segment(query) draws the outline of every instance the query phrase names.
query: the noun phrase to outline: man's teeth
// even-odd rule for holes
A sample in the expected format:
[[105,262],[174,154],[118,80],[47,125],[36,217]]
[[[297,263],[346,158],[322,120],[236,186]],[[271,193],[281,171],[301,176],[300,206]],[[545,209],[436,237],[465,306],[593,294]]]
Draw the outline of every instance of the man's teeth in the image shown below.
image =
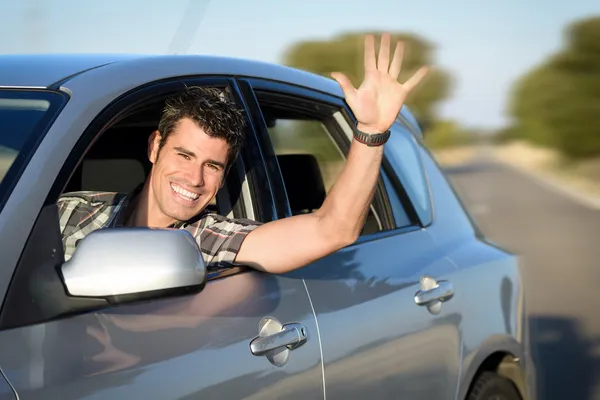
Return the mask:
[[173,184],[171,184],[172,189],[181,196],[187,199],[192,201],[197,199],[199,196],[199,194],[188,191],[177,185]]

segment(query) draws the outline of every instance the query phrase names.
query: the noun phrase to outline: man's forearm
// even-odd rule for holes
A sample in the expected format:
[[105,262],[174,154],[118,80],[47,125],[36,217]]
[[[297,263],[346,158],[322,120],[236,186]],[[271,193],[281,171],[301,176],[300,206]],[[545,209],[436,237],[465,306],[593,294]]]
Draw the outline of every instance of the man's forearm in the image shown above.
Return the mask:
[[361,232],[373,195],[379,172],[384,147],[370,147],[353,140],[344,168],[327,196],[321,208],[313,213],[297,215],[269,222],[252,231],[245,239],[236,257],[236,263],[246,264],[256,269],[273,273],[284,273],[308,264],[354,242]]
[[355,241],[362,229],[374,194],[383,156],[383,146],[371,147],[354,140],[351,145],[347,160],[339,176],[318,212],[323,226],[327,231],[331,230],[333,235],[341,235],[351,242]]
[[[383,146],[370,147],[354,139],[343,169],[320,209],[313,213],[297,215],[267,223],[252,231],[243,242],[236,257],[236,262],[248,264],[260,270],[276,273],[284,273],[308,264],[354,242],[360,235],[374,195],[383,156]],[[365,78],[357,90],[346,75],[338,72],[332,73],[332,77],[339,83],[348,105],[359,123],[357,127],[360,131],[370,134],[381,133],[389,128],[397,117],[406,96],[425,74],[427,69],[421,69],[404,84],[400,84],[397,80],[400,70],[403,48],[399,42],[390,65],[389,58],[390,34],[384,34],[381,40],[379,59],[375,58],[374,39],[370,34],[365,38]]]

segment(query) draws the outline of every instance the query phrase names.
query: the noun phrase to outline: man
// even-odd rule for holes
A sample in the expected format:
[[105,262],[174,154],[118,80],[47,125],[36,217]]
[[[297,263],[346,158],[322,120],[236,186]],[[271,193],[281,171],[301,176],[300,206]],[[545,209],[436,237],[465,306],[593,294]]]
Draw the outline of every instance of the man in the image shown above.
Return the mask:
[[346,100],[358,121],[357,130],[343,170],[318,211],[262,224],[244,220],[232,220],[204,211],[224,182],[228,166],[233,162],[243,141],[244,118],[235,106],[222,99],[216,91],[200,88],[190,88],[168,99],[158,129],[150,136],[148,151],[153,167],[145,184],[129,195],[110,193],[81,193],[65,194],[59,201],[61,227],[67,260],[71,257],[79,241],[94,229],[122,226],[174,227],[189,230],[197,240],[209,268],[242,264],[272,273],[283,273],[299,268],[353,243],[360,233],[373,197],[383,154],[383,145],[407,95],[427,73],[426,68],[421,68],[404,85],[397,82],[404,47],[398,42],[390,64],[390,34],[382,36],[378,58],[375,57],[374,38],[370,35],[365,38],[365,79],[357,90],[345,75],[338,73],[331,74],[344,92]]

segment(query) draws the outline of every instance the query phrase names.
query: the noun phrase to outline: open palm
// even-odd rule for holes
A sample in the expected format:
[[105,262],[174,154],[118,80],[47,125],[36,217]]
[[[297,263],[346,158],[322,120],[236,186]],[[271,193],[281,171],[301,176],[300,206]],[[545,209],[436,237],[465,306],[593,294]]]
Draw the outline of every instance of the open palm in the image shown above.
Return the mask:
[[347,102],[359,123],[359,129],[371,133],[383,132],[387,131],[397,117],[406,97],[428,72],[427,67],[422,67],[410,78],[403,84],[398,83],[398,77],[400,73],[404,48],[402,43],[398,42],[390,65],[390,34],[384,34],[381,39],[379,54],[376,61],[374,46],[374,38],[371,34],[365,37],[365,52],[364,56],[365,70],[364,79],[358,89],[354,88],[347,76],[339,72],[332,73],[332,77],[337,81],[344,93]]

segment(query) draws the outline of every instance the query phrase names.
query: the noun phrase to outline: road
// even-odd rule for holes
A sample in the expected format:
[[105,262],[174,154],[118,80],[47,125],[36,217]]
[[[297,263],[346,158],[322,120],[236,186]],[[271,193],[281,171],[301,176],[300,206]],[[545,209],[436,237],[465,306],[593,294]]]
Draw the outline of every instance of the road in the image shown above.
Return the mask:
[[588,400],[600,398],[600,212],[543,184],[538,180],[504,164],[495,162],[483,154],[468,164],[444,169],[447,175],[483,232],[495,242],[521,255],[523,263],[524,284],[526,292],[527,312],[530,320],[533,355],[537,365],[539,399],[557,400],[567,399]]

